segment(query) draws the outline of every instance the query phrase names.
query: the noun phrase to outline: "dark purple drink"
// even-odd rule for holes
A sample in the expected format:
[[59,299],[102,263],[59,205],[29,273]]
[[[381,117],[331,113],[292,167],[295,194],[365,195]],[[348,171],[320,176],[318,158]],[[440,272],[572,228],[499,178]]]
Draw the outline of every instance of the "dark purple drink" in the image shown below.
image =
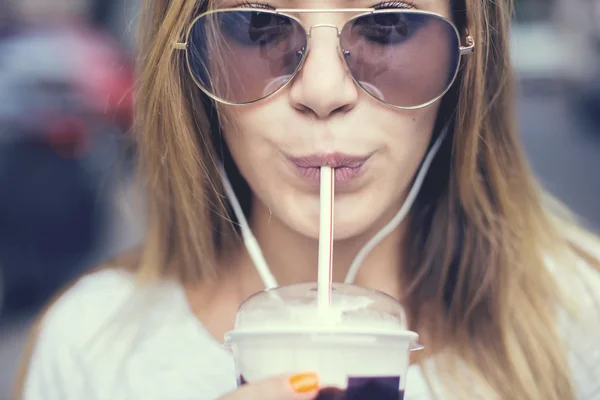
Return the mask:
[[248,383],[243,376],[240,375],[237,380],[238,387],[240,387]]
[[[342,389],[330,387],[321,389],[315,400],[403,400],[404,396],[404,390],[397,390],[400,386],[400,377],[349,377],[346,390]],[[243,376],[238,377],[238,387],[247,383]]]

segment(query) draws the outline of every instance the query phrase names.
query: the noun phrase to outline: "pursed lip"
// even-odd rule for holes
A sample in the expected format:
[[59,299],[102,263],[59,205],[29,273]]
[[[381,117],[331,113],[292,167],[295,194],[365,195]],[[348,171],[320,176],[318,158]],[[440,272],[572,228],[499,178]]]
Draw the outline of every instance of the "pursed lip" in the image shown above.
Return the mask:
[[289,157],[289,160],[298,167],[303,168],[319,168],[324,166],[328,166],[334,168],[359,168],[367,161],[370,156],[356,156],[339,153],[330,153],[316,154],[298,157]]
[[336,188],[341,188],[347,186],[358,179],[364,170],[363,166],[372,155],[362,156],[358,156],[341,153],[323,153],[297,157],[287,157],[294,167],[298,175],[304,180],[314,186],[318,186],[320,182],[320,171],[322,166],[329,166],[335,170],[335,178]]

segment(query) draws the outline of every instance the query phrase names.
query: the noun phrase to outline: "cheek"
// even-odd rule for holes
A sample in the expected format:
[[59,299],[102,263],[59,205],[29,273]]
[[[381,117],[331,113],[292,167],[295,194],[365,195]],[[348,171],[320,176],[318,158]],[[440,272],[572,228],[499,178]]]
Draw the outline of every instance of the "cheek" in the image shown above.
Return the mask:
[[251,171],[248,170],[258,163],[260,157],[255,148],[257,147],[256,138],[251,129],[245,124],[243,119],[236,118],[234,119],[227,116],[222,123],[222,129],[225,141],[237,166],[244,177]]
[[388,193],[389,201],[394,202],[393,198],[402,199],[410,189],[410,185],[429,147],[437,115],[437,109],[431,106],[420,110],[412,111],[401,118],[389,119],[390,123],[385,129],[387,133],[386,147],[380,159],[381,163],[377,168],[380,173],[380,177],[376,182],[378,193]]
[[281,137],[284,132],[281,128],[290,125],[288,106],[281,98],[275,97],[274,98],[262,101],[256,105],[240,106],[219,106],[219,114],[223,133],[232,152],[238,152],[240,157],[259,159],[265,157],[272,157],[273,150],[282,143]]
[[241,174],[250,185],[255,193],[268,190],[267,183],[272,177],[270,165],[276,155],[272,139],[268,136],[267,123],[260,113],[247,109],[247,110],[231,112],[230,111],[222,112],[222,129],[225,140],[233,158]]
[[394,163],[398,167],[404,170],[412,163],[411,160],[416,159],[420,161],[430,142],[438,111],[435,104],[422,109],[410,111],[401,117],[391,118],[388,119],[388,124],[384,129],[387,133],[387,155]]

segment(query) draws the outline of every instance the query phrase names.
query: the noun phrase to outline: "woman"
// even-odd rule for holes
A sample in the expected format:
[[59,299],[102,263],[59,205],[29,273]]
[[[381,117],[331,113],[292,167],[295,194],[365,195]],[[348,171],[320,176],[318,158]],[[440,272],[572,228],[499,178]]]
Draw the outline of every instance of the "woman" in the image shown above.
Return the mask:
[[[236,309],[245,298],[275,281],[280,285],[316,280],[318,221],[318,168],[324,164],[336,167],[334,278],[385,291],[404,303],[413,329],[419,332],[427,350],[409,369],[407,399],[464,398],[547,400],[591,399],[598,395],[599,260],[597,239],[571,222],[538,187],[522,153],[514,126],[512,82],[507,44],[510,6],[505,1],[423,0],[378,3],[356,0],[351,5],[375,10],[350,10],[345,0],[302,0],[303,10],[281,10],[299,4],[290,0],[263,2],[147,0],[142,23],[141,74],[138,103],[140,167],[148,195],[148,232],[139,256],[85,276],[58,299],[42,319],[22,390],[25,399],[49,398],[264,399],[314,399],[319,378],[304,371],[236,389],[231,355],[219,346],[224,333],[232,328]],[[359,249],[392,220],[399,221],[422,183],[409,214],[367,255],[359,270],[348,268]],[[229,208],[220,164],[226,172],[241,208],[235,215]],[[245,216],[272,273],[258,274],[254,265],[263,261],[244,226]],[[236,217],[249,248],[247,252],[231,219]]]

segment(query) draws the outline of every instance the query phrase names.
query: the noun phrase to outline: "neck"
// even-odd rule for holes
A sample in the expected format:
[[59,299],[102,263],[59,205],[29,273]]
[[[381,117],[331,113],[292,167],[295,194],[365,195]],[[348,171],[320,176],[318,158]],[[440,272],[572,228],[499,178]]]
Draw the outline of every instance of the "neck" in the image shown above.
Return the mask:
[[[306,237],[291,229],[268,210],[259,200],[255,198],[249,224],[262,250],[268,264],[279,285],[286,285],[303,282],[316,282],[317,276],[318,240]],[[397,298],[400,296],[400,269],[402,265],[401,251],[402,247],[403,225],[401,225],[372,251],[361,266],[354,284],[379,290]],[[391,220],[400,206],[385,214],[365,233],[348,239],[335,241],[333,251],[333,282],[343,282],[354,258],[363,246],[386,224]],[[246,296],[265,288],[245,248],[241,246],[226,263],[237,266],[237,283]]]

